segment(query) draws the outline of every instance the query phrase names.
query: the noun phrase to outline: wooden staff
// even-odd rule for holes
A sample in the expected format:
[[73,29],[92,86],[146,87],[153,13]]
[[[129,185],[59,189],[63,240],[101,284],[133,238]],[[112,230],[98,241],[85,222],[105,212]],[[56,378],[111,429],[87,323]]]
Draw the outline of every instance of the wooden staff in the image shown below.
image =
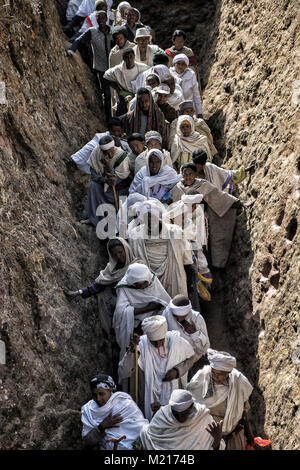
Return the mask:
[[121,436],[119,439],[111,438],[106,441],[108,442],[113,442],[114,445],[113,450],[117,450],[118,449],[118,445],[120,441],[124,440],[126,437],[126,435]]
[[[118,199],[116,191],[115,185],[116,184],[112,185],[112,187],[114,198],[116,209],[118,213],[119,210]],[[109,177],[114,177],[115,175],[108,173],[105,174]]]

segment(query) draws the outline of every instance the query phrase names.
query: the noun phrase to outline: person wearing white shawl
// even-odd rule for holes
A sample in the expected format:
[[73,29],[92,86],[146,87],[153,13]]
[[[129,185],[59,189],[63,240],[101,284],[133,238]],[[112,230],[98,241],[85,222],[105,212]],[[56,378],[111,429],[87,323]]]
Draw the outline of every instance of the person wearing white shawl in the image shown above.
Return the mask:
[[124,436],[126,438],[119,441],[118,450],[132,450],[133,444],[139,436],[141,430],[148,422],[144,417],[141,411],[129,395],[123,392],[115,392],[116,386],[112,378],[105,374],[99,374],[91,380],[90,385],[92,395],[92,399],[85,404],[81,410],[81,418],[83,426],[82,431],[83,444],[85,449],[114,450],[114,443],[109,440],[117,440]]
[[[97,147],[92,152],[87,163],[91,168],[91,181],[89,187],[88,196],[83,214],[84,218],[81,223],[97,226],[100,219],[96,214],[99,205],[106,203],[116,205],[115,192],[117,196],[128,195],[128,187],[131,181],[129,163],[127,153],[120,148],[115,146],[114,138],[108,135],[101,138]],[[114,185],[115,191],[113,189]]]
[[173,75],[181,80],[180,85],[183,91],[183,95],[185,100],[192,100],[195,108],[197,117],[202,117],[202,103],[196,74],[189,66],[189,61],[188,57],[184,54],[177,54],[173,59],[173,65],[174,66],[170,67],[170,71]]
[[187,388],[198,403],[205,405],[210,409],[210,413],[217,422],[223,420],[222,429],[223,437],[226,443],[226,450],[244,450],[246,443],[245,434],[249,444],[253,443],[253,436],[249,424],[247,416],[247,412],[250,408],[248,400],[252,392],[253,388],[246,377],[242,373],[236,369],[236,359],[227,352],[219,351],[208,349],[207,354],[209,365],[205,366],[197,372],[188,384]]
[[157,149],[153,149],[148,152],[146,166],[142,167],[135,176],[129,188],[129,194],[137,192],[146,196],[147,197],[154,197],[160,200],[162,200],[168,191],[173,188],[180,178],[174,169],[164,164],[164,157],[162,152]]
[[205,406],[195,402],[190,392],[178,389],[173,391],[168,404],[160,408],[152,419],[151,422],[143,427],[140,434],[140,439],[142,444],[143,450],[167,450],[171,451],[178,450],[224,450],[225,444],[221,437],[221,425],[215,423],[208,410]]
[[144,319],[142,323],[142,327],[144,334],[142,336],[131,339],[128,350],[119,365],[119,377],[122,379],[135,376],[135,345],[138,344],[137,348],[139,355],[138,361],[139,383],[139,405],[144,412],[146,418],[150,420],[153,412],[157,411],[160,406],[167,405],[173,390],[180,388],[181,386],[180,378],[185,375],[197,358],[191,345],[185,339],[181,337],[178,331],[168,331],[167,321],[164,316],[158,315]]
[[206,324],[204,319],[199,312],[193,310],[189,298],[181,295],[176,295],[170,302],[162,314],[166,318],[168,325],[168,331],[179,331],[180,335],[189,342],[192,346],[199,359],[204,355],[205,355],[210,345]]
[[195,124],[194,120],[191,116],[185,115],[178,116],[176,133],[171,148],[171,154],[172,162],[179,168],[184,164],[192,161],[192,154],[194,150],[202,149],[206,152],[209,159],[211,157],[210,147],[206,136],[202,135],[195,131]]
[[145,134],[145,141],[148,148],[145,150],[136,157],[134,170],[135,176],[139,170],[147,164],[147,156],[149,151],[153,149],[158,149],[163,153],[164,159],[164,166],[166,165],[172,168],[172,162],[169,151],[162,149],[162,137],[160,133],[156,131],[150,131]]
[[115,331],[116,340],[120,348],[120,361],[124,355],[130,339],[130,335],[134,332],[145,318],[163,310],[169,303],[170,297],[155,274],[153,274],[147,266],[143,264],[133,263],[128,268],[125,275],[116,286],[117,296],[116,306],[113,318],[113,327]]

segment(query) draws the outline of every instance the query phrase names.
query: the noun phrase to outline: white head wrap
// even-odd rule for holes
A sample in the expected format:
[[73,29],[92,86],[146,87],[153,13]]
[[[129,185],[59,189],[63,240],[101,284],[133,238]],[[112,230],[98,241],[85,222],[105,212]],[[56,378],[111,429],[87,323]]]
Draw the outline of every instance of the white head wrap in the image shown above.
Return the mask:
[[207,351],[207,356],[211,367],[214,369],[222,371],[231,372],[233,368],[237,367],[236,366],[236,358],[230,355],[229,353],[221,351],[214,350],[209,348]]
[[149,141],[153,140],[157,140],[161,145],[162,143],[162,137],[160,133],[156,131],[148,131],[145,135],[145,139],[146,145]]
[[157,199],[152,198],[154,199],[147,200],[139,203],[134,204],[133,208],[135,211],[135,215],[139,217],[139,219],[143,219],[143,218],[146,213],[150,213],[157,217],[157,218],[161,218],[161,216],[166,210],[162,203]]
[[160,78],[161,82],[164,82],[166,79],[170,74],[169,68],[166,65],[160,64],[153,66],[154,73],[158,75]]
[[173,64],[174,64],[180,61],[184,61],[188,67],[189,63],[189,58],[184,54],[180,54],[176,55],[173,59]]
[[102,145],[100,143],[99,145],[101,150],[105,150],[104,151],[114,147],[115,145],[115,143],[113,139],[111,141],[107,143]]
[[190,391],[179,389],[175,389],[172,393],[169,400],[169,405],[171,405],[172,410],[180,412],[187,410],[194,401],[194,399]]
[[141,282],[146,281],[151,282],[153,275],[149,269],[146,265],[137,263],[132,263],[128,268],[126,274],[126,282],[130,285],[134,284],[137,282]]
[[169,304],[169,307],[173,315],[174,314],[176,316],[184,316],[188,314],[192,309],[192,306],[190,302],[186,305],[182,306],[178,306],[174,305],[172,299]]
[[188,121],[191,126],[192,130],[192,134],[194,132],[195,128],[195,124],[194,120],[191,116],[187,115],[181,115],[178,117],[177,126],[177,132],[181,137],[182,133],[182,132],[180,128],[181,124],[185,121]]
[[202,194],[190,195],[184,194],[183,196],[182,194],[181,201],[185,204],[196,204],[201,203],[203,199],[203,195]]
[[155,341],[159,340],[164,339],[168,330],[168,326],[167,321],[165,317],[160,315],[156,315],[144,319],[142,322],[142,327],[143,331],[147,336],[150,341]]

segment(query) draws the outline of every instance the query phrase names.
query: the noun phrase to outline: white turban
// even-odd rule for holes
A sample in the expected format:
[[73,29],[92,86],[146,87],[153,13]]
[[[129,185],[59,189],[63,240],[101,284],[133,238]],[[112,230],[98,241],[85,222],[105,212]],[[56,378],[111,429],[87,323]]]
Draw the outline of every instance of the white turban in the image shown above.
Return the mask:
[[178,306],[174,305],[172,299],[169,304],[169,307],[173,315],[174,314],[176,316],[184,316],[188,314],[191,311],[192,307],[191,303],[190,302],[186,305],[182,306]]
[[209,348],[207,351],[207,356],[211,367],[214,369],[222,371],[231,372],[233,368],[237,367],[236,366],[236,358],[230,355],[229,353],[221,351],[214,350]]
[[130,285],[134,284],[137,282],[141,282],[146,281],[151,282],[153,275],[150,270],[146,265],[138,263],[132,263],[128,268],[126,274],[126,282]]
[[194,399],[191,393],[192,392],[190,392],[186,390],[177,389],[172,392],[172,393],[169,400],[169,405],[171,405],[172,410],[180,412],[187,410],[194,401]]
[[182,194],[181,201],[185,204],[196,204],[201,203],[202,199],[203,201],[203,196],[202,194],[190,195],[184,194],[183,196]]
[[164,339],[168,330],[168,326],[167,321],[165,317],[160,315],[156,315],[144,319],[142,322],[142,327],[143,331],[147,336],[150,341],[155,341],[159,340]]
[[189,58],[184,54],[177,54],[173,59],[173,64],[174,64],[180,61],[184,61],[188,67],[189,63]]

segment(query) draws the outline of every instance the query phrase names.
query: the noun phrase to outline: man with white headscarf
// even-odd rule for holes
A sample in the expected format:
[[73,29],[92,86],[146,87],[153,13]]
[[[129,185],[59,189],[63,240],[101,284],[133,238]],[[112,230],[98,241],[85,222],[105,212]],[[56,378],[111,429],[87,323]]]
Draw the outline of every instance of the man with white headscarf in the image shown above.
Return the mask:
[[122,379],[135,376],[135,353],[136,344],[138,343],[137,349],[139,354],[138,362],[139,398],[139,406],[144,412],[146,418],[150,420],[153,412],[156,412],[162,405],[167,405],[173,390],[180,388],[180,378],[185,375],[197,358],[191,345],[176,331],[168,331],[167,321],[164,316],[158,315],[144,319],[142,323],[142,327],[144,334],[142,336],[131,339],[128,350],[123,359],[119,365],[119,377]]
[[205,366],[197,372],[188,384],[187,388],[198,403],[205,405],[210,409],[210,413],[217,422],[223,420],[222,429],[223,437],[226,443],[226,450],[245,450],[246,443],[253,444],[253,436],[248,421],[247,412],[250,408],[248,400],[252,392],[253,388],[246,377],[236,369],[236,359],[226,352],[208,349],[207,354],[209,365]]
[[144,450],[168,450],[172,451],[177,450],[222,450],[226,447],[222,438],[221,425],[216,423],[205,406],[195,402],[190,392],[178,389],[173,391],[168,404],[160,408],[152,419],[151,422],[143,427],[140,434],[140,439]]
[[130,336],[139,326],[144,319],[161,311],[168,305],[170,298],[158,279],[156,275],[152,273],[146,265],[137,263],[133,263],[129,267],[125,275],[116,286],[117,298],[116,306],[113,318],[113,325],[117,342],[120,348],[120,360],[124,355],[130,340]]

